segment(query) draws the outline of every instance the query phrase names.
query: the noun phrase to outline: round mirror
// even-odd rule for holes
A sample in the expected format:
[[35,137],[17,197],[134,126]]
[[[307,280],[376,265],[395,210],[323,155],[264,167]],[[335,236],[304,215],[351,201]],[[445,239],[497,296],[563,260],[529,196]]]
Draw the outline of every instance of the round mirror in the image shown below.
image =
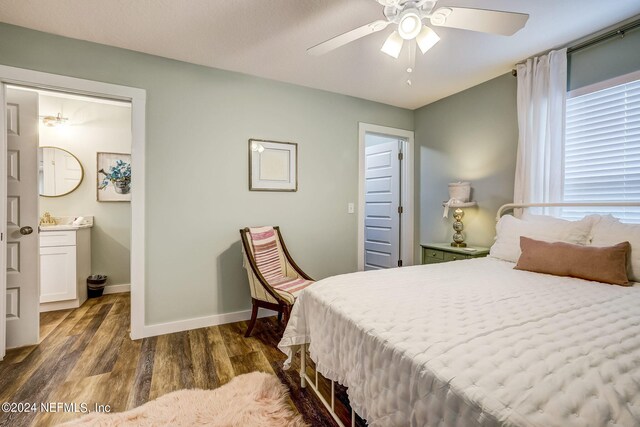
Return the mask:
[[63,149],[55,147],[40,147],[38,151],[39,177],[39,195],[47,197],[57,197],[69,194],[79,186],[83,179],[84,173],[82,165],[76,157],[71,153]]

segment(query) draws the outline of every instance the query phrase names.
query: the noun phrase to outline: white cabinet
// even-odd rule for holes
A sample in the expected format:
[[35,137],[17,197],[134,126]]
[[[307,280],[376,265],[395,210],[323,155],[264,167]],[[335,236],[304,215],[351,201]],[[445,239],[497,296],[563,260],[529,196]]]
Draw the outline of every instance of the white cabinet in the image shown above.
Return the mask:
[[40,236],[40,312],[80,307],[87,299],[86,279],[91,273],[91,261],[90,228],[83,228],[75,230],[41,231]]
[[41,283],[40,303],[75,299],[77,295],[76,249],[76,245],[72,246],[64,246],[40,247]]

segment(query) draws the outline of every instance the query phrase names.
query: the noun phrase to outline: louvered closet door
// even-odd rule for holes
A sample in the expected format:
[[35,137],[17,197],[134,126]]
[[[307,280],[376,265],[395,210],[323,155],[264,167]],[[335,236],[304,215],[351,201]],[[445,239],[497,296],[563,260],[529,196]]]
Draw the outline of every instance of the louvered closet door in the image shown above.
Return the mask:
[[[640,201],[640,79],[632,82],[567,99],[565,154],[564,202],[619,201]],[[615,208],[614,215],[628,222],[640,223],[640,208]],[[578,218],[583,216],[584,210],[577,208],[563,208],[563,217]],[[602,211],[611,212],[611,208],[606,208]]]
[[400,204],[400,162],[398,158],[399,140],[394,140],[365,148],[365,242],[364,246],[365,252],[364,269],[367,270],[396,267],[400,258],[400,217],[397,209]]

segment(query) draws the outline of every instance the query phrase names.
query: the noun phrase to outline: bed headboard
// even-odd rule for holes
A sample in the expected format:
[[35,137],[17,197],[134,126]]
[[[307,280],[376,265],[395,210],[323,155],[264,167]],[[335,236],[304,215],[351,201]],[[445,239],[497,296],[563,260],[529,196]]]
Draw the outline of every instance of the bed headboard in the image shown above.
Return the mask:
[[624,201],[622,202],[591,202],[569,203],[516,203],[511,203],[503,205],[498,209],[496,217],[497,222],[506,212],[521,208],[542,207],[640,207],[640,202],[634,202]]

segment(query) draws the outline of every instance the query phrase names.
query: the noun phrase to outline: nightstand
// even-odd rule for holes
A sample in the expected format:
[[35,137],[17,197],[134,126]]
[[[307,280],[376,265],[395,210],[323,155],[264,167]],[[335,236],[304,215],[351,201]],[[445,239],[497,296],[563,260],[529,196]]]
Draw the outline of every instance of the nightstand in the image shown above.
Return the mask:
[[[470,246],[463,248],[452,247],[449,243],[429,243],[421,245],[422,251],[422,264],[440,263],[445,262],[468,259],[486,257],[489,252],[489,248],[484,247]],[[475,249],[475,251],[470,251],[467,249]]]

